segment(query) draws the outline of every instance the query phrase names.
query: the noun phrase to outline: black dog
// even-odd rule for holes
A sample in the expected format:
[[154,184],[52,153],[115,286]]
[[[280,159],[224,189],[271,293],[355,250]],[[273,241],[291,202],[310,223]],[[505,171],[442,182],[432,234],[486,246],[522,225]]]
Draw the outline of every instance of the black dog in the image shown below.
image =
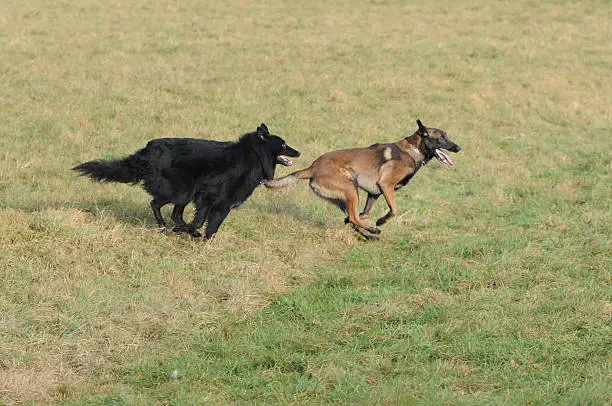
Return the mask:
[[[166,225],[160,210],[165,204],[172,203],[174,207],[171,217],[176,224],[172,231],[189,233],[194,237],[202,236],[197,230],[207,221],[205,238],[210,239],[216,232],[230,211],[244,202],[262,181],[273,179],[276,163],[289,167],[293,163],[285,156],[298,157],[301,153],[288,146],[282,138],[271,134],[263,122],[256,131],[242,135],[237,142],[224,142],[186,138],[163,138],[150,141],[146,147],[123,159],[115,160],[94,160],[71,168],[98,181],[136,184],[142,181],[144,189],[154,197],[150,204],[159,227],[163,229]],[[192,201],[196,204],[196,213],[192,223],[188,225],[183,218],[184,207]]]

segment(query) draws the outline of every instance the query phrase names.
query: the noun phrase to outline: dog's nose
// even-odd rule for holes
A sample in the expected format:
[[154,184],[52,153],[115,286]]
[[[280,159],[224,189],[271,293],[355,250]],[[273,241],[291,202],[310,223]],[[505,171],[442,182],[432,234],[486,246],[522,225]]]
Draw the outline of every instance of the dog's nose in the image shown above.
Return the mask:
[[459,145],[455,144],[455,151],[453,152],[458,152],[462,149],[461,148]]

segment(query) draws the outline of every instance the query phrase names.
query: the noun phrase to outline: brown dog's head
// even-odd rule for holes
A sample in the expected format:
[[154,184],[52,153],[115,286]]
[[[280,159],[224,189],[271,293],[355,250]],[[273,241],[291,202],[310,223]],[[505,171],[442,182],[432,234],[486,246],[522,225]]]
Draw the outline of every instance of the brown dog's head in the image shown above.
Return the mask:
[[435,156],[438,160],[444,164],[448,163],[449,165],[453,165],[453,160],[442,150],[446,150],[455,153],[461,150],[460,146],[450,140],[445,132],[435,128],[425,127],[420,120],[417,120],[418,132],[422,140],[422,145],[427,162],[428,161]]

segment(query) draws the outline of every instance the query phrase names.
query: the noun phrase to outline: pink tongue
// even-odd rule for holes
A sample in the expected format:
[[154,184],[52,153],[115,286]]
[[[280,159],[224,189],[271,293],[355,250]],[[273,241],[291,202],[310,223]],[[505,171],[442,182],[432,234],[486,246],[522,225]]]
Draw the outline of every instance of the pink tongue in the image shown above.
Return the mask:
[[440,149],[437,149],[436,152],[445,162],[452,166],[453,164],[453,162],[451,158],[445,153]]

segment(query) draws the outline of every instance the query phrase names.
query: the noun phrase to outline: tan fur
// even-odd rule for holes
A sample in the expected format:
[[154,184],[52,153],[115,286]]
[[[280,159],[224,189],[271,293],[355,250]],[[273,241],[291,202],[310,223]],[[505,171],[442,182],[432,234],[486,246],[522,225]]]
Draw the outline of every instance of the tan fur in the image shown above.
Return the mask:
[[[344,220],[351,223],[368,240],[379,238],[370,234],[380,234],[379,228],[369,226],[362,220],[369,219],[369,214],[376,200],[382,195],[385,199],[389,208],[389,212],[377,220],[376,225],[381,226],[398,214],[394,191],[407,184],[419,169],[436,155],[441,162],[452,164],[451,160],[441,149],[445,149],[451,152],[459,152],[461,147],[448,139],[444,131],[424,126],[420,120],[416,120],[419,128],[415,133],[395,143],[372,145],[366,148],[354,148],[329,152],[316,159],[310,167],[278,179],[264,182],[267,187],[275,188],[294,183],[299,179],[310,179],[310,186],[315,193],[340,207],[348,217]],[[368,196],[363,212],[359,215],[359,189],[366,191]]]
[[392,158],[392,149],[388,147],[384,149],[383,156],[385,160],[386,161],[390,161]]
[[[420,135],[417,131],[411,136],[392,144],[375,144],[366,148],[356,148],[333,151],[322,155],[308,168],[277,179],[265,182],[266,187],[276,188],[295,183],[299,179],[310,179],[310,186],[316,194],[337,204],[344,209],[350,223],[373,234],[381,233],[378,228],[372,227],[362,221],[367,218],[375,200],[381,195],[385,198],[390,211],[376,222],[379,227],[397,214],[394,190],[402,186],[402,182],[417,171],[425,159],[425,154],[422,148]],[[359,188],[368,192],[368,201],[363,213],[359,214]]]

